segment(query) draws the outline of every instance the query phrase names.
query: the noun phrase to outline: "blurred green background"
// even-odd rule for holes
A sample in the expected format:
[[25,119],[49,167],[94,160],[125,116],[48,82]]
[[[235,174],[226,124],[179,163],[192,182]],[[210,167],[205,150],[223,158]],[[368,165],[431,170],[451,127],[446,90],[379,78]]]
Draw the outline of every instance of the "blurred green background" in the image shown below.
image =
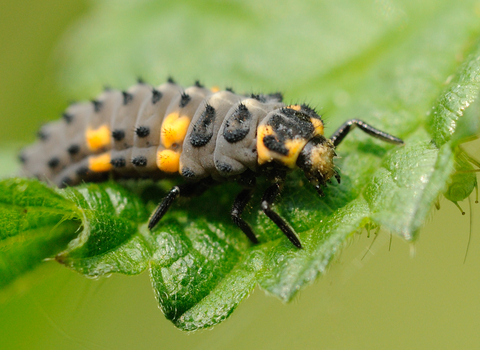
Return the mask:
[[[188,334],[177,331],[158,309],[147,274],[131,277],[115,275],[107,279],[89,280],[53,262],[48,262],[0,295],[0,347],[7,349],[153,349],[241,349],[255,347],[265,349],[303,348],[308,349],[450,349],[454,348],[473,349],[480,347],[480,281],[479,277],[480,257],[480,205],[473,205],[472,241],[466,262],[463,264],[470,228],[468,200],[461,204],[468,214],[464,216],[451,203],[442,199],[440,212],[435,211],[423,230],[419,241],[412,246],[394,236],[390,245],[390,234],[382,231],[368,252],[374,236],[357,235],[332,265],[328,274],[300,293],[295,301],[286,305],[257,289],[234,313],[229,320],[211,330]],[[106,82],[123,88],[134,81],[134,76],[114,75],[115,71],[134,62],[120,59],[102,66],[79,82],[68,80],[76,66],[67,67],[65,62],[74,62],[62,53],[69,48],[66,40],[59,48],[58,44],[74,23],[83,18],[92,4],[85,1],[26,0],[19,2],[0,2],[0,115],[1,175],[11,174],[15,168],[15,152],[21,145],[31,141],[41,121],[55,119],[71,98],[85,99],[94,96]],[[204,49],[219,59],[208,67],[195,67],[195,57],[188,57],[188,45],[196,55],[199,48],[189,41],[178,43],[178,52],[164,52],[159,60],[166,66],[149,70],[141,66],[131,69],[150,78],[153,72],[159,72],[154,84],[163,82],[168,74],[174,74],[184,85],[200,77],[212,86],[217,81],[230,86],[238,75],[240,88],[260,90],[267,85],[285,89],[287,78],[269,81],[272,76],[298,73],[302,62],[277,59],[270,73],[256,76],[256,56],[241,45],[234,53],[211,52],[219,42]],[[351,27],[340,30],[334,37],[321,39],[333,45],[337,39],[349,35],[361,45],[368,32],[352,33]],[[342,42],[333,47],[331,62],[324,58],[319,71],[325,70],[350,47]],[[231,65],[228,58],[221,59],[223,55],[243,55],[252,69]],[[311,38],[312,52],[298,49],[299,59],[315,60],[315,39]],[[471,155],[480,158],[479,141],[465,146]],[[209,1],[189,8],[193,13],[203,6],[223,6],[221,1]],[[290,17],[286,14],[275,28],[281,31]],[[308,88],[314,78],[298,76],[297,81],[305,80]],[[230,11],[241,10],[240,3],[231,2]],[[287,98],[292,100],[299,92],[286,90]],[[119,57],[133,57],[135,52],[118,52]],[[393,19],[402,25],[403,17],[392,12]],[[236,67],[224,81],[221,72]],[[298,2],[303,11],[308,10],[308,2]],[[387,9],[388,2],[370,1]],[[235,38],[230,39],[256,42],[256,38]],[[176,26],[182,20],[173,18],[169,25]],[[263,30],[260,22],[247,24]],[[364,28],[374,28],[378,23],[372,22]],[[167,9],[173,4],[157,2]],[[169,42],[176,38],[166,32]],[[308,39],[299,37],[299,45]],[[262,70],[262,62],[258,62],[258,71]],[[81,55],[77,60],[88,60]],[[98,57],[103,56],[99,46]],[[154,56],[142,60],[155,60]],[[241,27],[241,22],[231,24]],[[93,85],[93,92],[86,88]]]

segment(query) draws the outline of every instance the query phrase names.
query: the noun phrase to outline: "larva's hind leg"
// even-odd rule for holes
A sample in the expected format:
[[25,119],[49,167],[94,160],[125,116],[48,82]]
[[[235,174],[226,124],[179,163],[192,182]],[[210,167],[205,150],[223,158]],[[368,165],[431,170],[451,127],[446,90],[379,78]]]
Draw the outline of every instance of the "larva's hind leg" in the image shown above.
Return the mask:
[[149,220],[148,227],[151,231],[155,227],[165,214],[174,202],[180,195],[186,197],[196,196],[201,194],[210,187],[210,182],[198,182],[196,183],[190,183],[174,186],[169,192],[163,199],[161,203],[159,204]]

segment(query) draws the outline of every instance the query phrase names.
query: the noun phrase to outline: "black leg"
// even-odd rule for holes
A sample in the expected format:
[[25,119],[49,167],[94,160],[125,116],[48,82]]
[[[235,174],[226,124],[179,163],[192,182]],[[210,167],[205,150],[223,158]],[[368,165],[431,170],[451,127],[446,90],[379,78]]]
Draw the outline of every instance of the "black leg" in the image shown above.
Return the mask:
[[267,216],[274,222],[293,244],[298,248],[303,248],[298,238],[295,233],[285,221],[276,213],[271,209],[271,205],[272,205],[276,198],[281,192],[283,185],[276,183],[269,187],[265,192],[262,199],[261,205],[262,209]]
[[177,198],[181,195],[185,197],[188,197],[202,194],[205,190],[209,188],[209,182],[199,182],[197,183],[189,183],[173,187],[158,206],[152,215],[149,220],[148,227],[151,231],[154,228],[166,213],[175,200]]
[[363,131],[368,134],[383,141],[394,144],[403,144],[404,142],[400,139],[396,137],[379,130],[360,120],[356,119],[352,119],[347,121],[343,124],[339,128],[329,139],[334,143],[335,147],[338,146],[348,133],[356,127],[359,127]]
[[249,238],[252,243],[257,244],[258,242],[256,237],[249,224],[245,220],[241,218],[241,215],[246,206],[251,199],[254,191],[254,189],[252,188],[242,190],[235,199],[231,212],[231,217],[233,221],[245,234]]
[[175,200],[180,194],[180,190],[179,186],[174,186],[169,192],[167,195],[158,206],[152,215],[149,220],[148,227],[149,230],[152,230],[161,219],[168,210]]

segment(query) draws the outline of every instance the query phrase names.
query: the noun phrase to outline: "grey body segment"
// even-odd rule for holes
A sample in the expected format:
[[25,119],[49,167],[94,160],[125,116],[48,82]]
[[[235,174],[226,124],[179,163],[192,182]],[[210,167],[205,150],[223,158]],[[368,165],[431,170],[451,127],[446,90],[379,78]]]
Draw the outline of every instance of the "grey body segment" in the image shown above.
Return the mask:
[[[187,117],[191,120],[199,107],[200,109],[203,104],[204,99],[210,95],[211,91],[202,87],[192,86],[182,91],[181,87],[177,87],[177,93],[171,100],[166,110],[164,118],[172,114],[178,113],[179,117]],[[158,150],[161,151],[167,149],[171,149],[180,152],[182,151],[183,141],[172,145],[164,145],[160,142]],[[161,129],[161,133],[166,131]]]
[[155,88],[155,93],[154,95],[153,90],[148,94],[140,108],[136,120],[134,128],[135,131],[142,129],[148,130],[148,136],[143,136],[139,133],[135,133],[133,141],[134,148],[147,148],[153,146],[158,146],[160,143],[160,128],[167,109],[174,97],[179,94],[179,88],[176,84],[166,83]]
[[[184,141],[183,150],[180,159],[180,173],[189,180],[198,180],[210,176],[218,180],[222,177],[217,170],[214,159],[214,152],[216,147],[217,135],[223,122],[224,118],[232,107],[241,101],[241,97],[228,91],[221,91],[212,95],[206,99],[203,105],[198,108],[189,126],[187,134]],[[209,116],[208,105],[213,112],[213,116]]]
[[115,115],[117,115],[119,109],[122,104],[123,98],[121,92],[116,90],[106,90],[100,95],[96,101],[98,105],[97,109],[93,104],[94,110],[90,115],[88,119],[88,126],[92,129],[97,129],[103,125],[110,125],[110,122]]
[[20,176],[31,177],[35,177],[42,181],[46,181],[51,177],[51,173],[45,171],[49,170],[45,167],[45,162],[43,148],[40,142],[42,141],[38,141],[33,144],[24,148],[19,156],[20,160],[24,164],[22,168],[19,173]]
[[131,159],[146,159],[146,166],[134,166],[137,172],[142,176],[154,176],[159,171],[156,162],[156,156],[160,143],[160,129],[167,110],[172,101],[179,93],[180,89],[178,85],[171,83],[166,83],[157,87],[149,94],[140,108],[136,120],[134,130],[135,130],[131,155]]
[[277,102],[264,103],[252,98],[241,101],[241,103],[248,110],[249,118],[245,122],[249,124],[248,133],[240,133],[240,137],[235,137],[227,136],[235,132],[235,127],[239,130],[246,131],[247,129],[240,120],[233,120],[235,115],[239,109],[239,104],[237,104],[230,109],[225,117],[217,135],[216,146],[213,155],[216,168],[220,175],[225,177],[237,175],[242,173],[248,169],[256,172],[258,165],[257,161],[256,138],[257,126],[270,111],[284,107],[283,103]]
[[58,174],[53,178],[53,182],[59,186],[70,185],[77,184],[83,181],[87,182],[92,181],[97,181],[101,179],[106,174],[88,172],[88,157],[87,157],[65,168]]
[[89,126],[89,122],[95,112],[93,104],[84,102],[82,103],[75,103],[68,107],[65,114],[69,116],[69,121],[65,127],[65,135],[66,145],[56,145],[59,149],[65,148],[70,157],[68,164],[73,164],[78,162],[90,154],[92,154],[88,147],[85,136],[85,131]]
[[130,155],[131,159],[130,163],[134,166],[135,171],[137,172],[140,177],[144,177],[151,176],[157,178],[162,177],[156,163],[156,157],[158,149],[158,146],[152,146],[150,147],[139,148],[135,147],[131,148],[131,152]]
[[40,154],[36,155],[38,156],[37,161],[42,163],[46,170],[45,176],[49,178],[59,173],[66,166],[69,161],[69,157],[58,145],[65,145],[65,130],[66,124],[64,120],[54,122],[44,125],[40,131],[47,136],[40,144]]
[[[112,143],[112,149],[117,150],[122,150],[133,146],[135,124],[140,107],[147,98],[151,95],[152,87],[149,85],[143,83],[139,83],[127,90],[123,95],[123,100],[121,105],[111,119],[111,129],[114,136]],[[116,132],[120,137],[115,137]]]

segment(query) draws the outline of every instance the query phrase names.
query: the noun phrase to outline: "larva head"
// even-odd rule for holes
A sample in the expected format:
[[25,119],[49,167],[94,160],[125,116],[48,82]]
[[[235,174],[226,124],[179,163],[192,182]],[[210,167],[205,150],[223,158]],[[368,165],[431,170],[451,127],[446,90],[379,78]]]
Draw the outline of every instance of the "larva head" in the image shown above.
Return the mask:
[[304,171],[306,177],[315,187],[318,193],[323,195],[322,188],[333,175],[339,179],[334,167],[333,160],[335,155],[333,143],[323,136],[323,122],[320,116],[312,109],[304,105],[293,105],[281,109],[277,109],[269,113],[260,123],[257,130],[257,145],[258,161],[260,165],[273,162],[292,169],[299,167]]
[[323,195],[322,186],[334,175],[339,181],[339,177],[334,168],[333,159],[335,155],[333,143],[323,136],[323,122],[320,116],[312,109],[304,105],[292,105],[287,107],[270,112],[260,123],[257,130],[257,143],[258,161],[260,165],[271,162],[275,162],[292,169],[298,167],[304,171],[306,177],[315,187],[318,193]]
[[275,162],[292,169],[296,167],[297,158],[307,143],[315,137],[323,135],[323,123],[321,117],[312,109],[304,105],[292,105],[287,107],[276,109],[267,114],[265,118],[259,124],[257,130],[257,145],[258,161],[259,165],[267,163]]
[[300,153],[297,159],[296,165],[304,171],[306,177],[312,185],[314,185],[317,191],[321,195],[323,195],[322,188],[327,180],[334,176],[335,176],[339,182],[339,177],[335,169],[333,159],[335,155],[334,147],[333,143],[322,135],[317,135],[309,141],[307,143]]

